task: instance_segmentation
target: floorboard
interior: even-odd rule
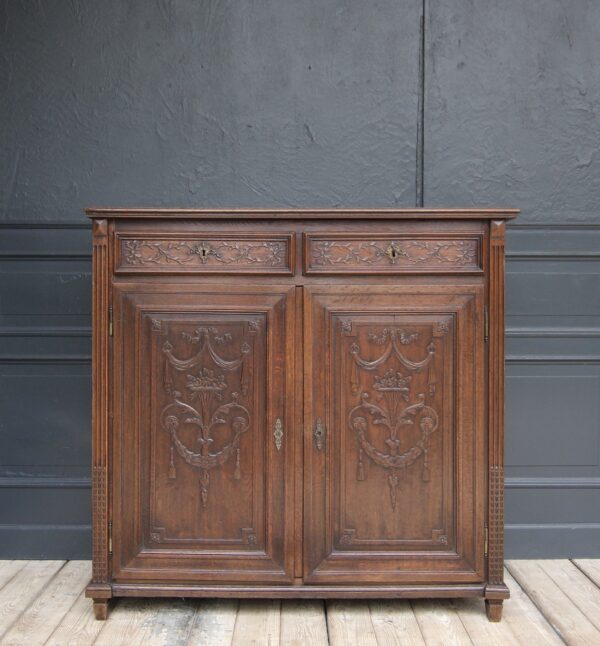
[[[451,601],[447,600],[416,600],[411,603],[420,628],[425,641],[428,646],[471,646],[472,642],[462,621]]]
[[[555,630],[567,644],[575,646],[598,646],[600,642],[600,633],[593,624],[560,587],[547,573],[542,561],[508,561],[507,568]]]
[[[596,586],[600,587],[600,559],[574,559],[572,562],[590,579],[594,582]]]
[[[190,631],[187,638],[186,646],[232,646],[234,628],[239,606],[239,600],[217,599],[215,600],[198,600]]]
[[[3,637],[26,609],[40,594],[46,586],[65,564],[65,561],[30,561],[13,577],[3,587],[0,591],[0,643],[4,642]]]
[[[280,640],[282,645],[289,646],[304,646],[308,644],[312,646],[328,646],[328,638],[324,602],[319,600],[301,600],[297,601],[283,601],[281,609],[281,623]]]
[[[572,562],[565,560],[545,560],[540,562],[541,567],[569,598],[576,607],[581,611],[600,633],[600,590],[594,582],[589,578]]]
[[[370,614],[378,646],[422,646],[426,644],[409,600],[387,600],[383,601],[369,601]]]
[[[509,646],[513,644],[527,646],[549,645],[600,646],[600,560],[582,559],[564,560],[508,561],[505,579],[511,591],[511,599],[504,604],[503,621],[495,624],[487,622],[482,599],[325,601],[315,600],[277,600],[129,599],[113,600],[108,621],[101,622],[94,619],[90,600],[83,595],[90,575],[90,563],[86,561],[0,561],[0,646],[9,646],[382,646],[449,646],[456,645]]]
[[[5,634],[2,641],[6,644],[12,646],[28,646],[32,644],[42,644],[46,642],[65,615],[73,605],[89,581],[91,573],[90,563],[86,561],[72,561],[65,564],[55,575],[46,586],[32,601],[27,608],[23,611]]]
[[[191,630],[197,602],[193,600],[169,599],[127,599],[118,602],[110,614],[110,620],[105,622],[94,643],[98,646],[184,646]]]
[[[24,568],[28,561],[19,560],[13,561],[15,560],[7,561],[0,561],[0,589],[2,589],[18,572]]]
[[[96,621],[91,610],[91,600],[85,597],[85,593],[81,592],[73,605],[64,616],[49,638],[44,646],[90,646],[94,643],[98,635],[104,626],[104,622]]]
[[[505,581],[511,592],[511,599],[504,603],[503,620],[511,627],[517,643],[524,646],[536,646],[540,644],[547,646],[558,646],[565,644],[544,616],[509,572],[505,570]]]
[[[280,642],[281,604],[280,600],[241,600],[235,624],[232,642],[234,646],[278,646]]]
[[[377,640],[372,622],[368,602],[354,601],[326,601],[327,628],[331,646],[377,646]]]

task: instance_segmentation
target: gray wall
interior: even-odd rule
[[[507,550],[509,556],[600,555],[600,220],[596,211],[600,198],[600,4],[594,0],[448,0],[443,3],[407,0],[208,1],[178,0],[16,2],[0,0],[0,557],[79,557],[90,555],[89,467],[90,455],[90,230],[81,210],[87,205],[262,206],[519,206],[524,213],[508,232]]]

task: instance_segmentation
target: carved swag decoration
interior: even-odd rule
[[[414,464],[422,457],[422,480],[427,483],[430,478],[428,454],[430,437],[438,428],[439,421],[438,414],[428,401],[435,393],[434,357],[436,352],[434,334],[426,348],[427,355],[419,361],[412,361],[405,356],[402,347],[412,345],[420,336],[419,332],[410,333],[399,327],[385,327],[380,334],[369,333],[367,338],[370,343],[384,347],[382,353],[375,359],[370,361],[361,357],[361,348],[355,341],[350,345],[349,352],[352,358],[351,387],[354,394],[359,393],[359,370],[373,372],[372,393],[361,391],[359,404],[350,409],[348,416],[349,427],[356,435],[358,446],[357,481],[366,480],[365,456],[377,465],[389,471],[387,478],[392,508],[395,509],[400,472]],[[421,436],[414,445],[404,448],[401,432],[403,426],[417,426]],[[413,375],[427,369],[427,392],[413,393]],[[385,430],[387,451],[380,450],[370,441],[370,433],[379,428]],[[447,323],[441,322],[436,325],[440,335],[448,330]],[[348,334],[351,330],[351,322],[342,320],[342,329]],[[396,367],[389,366],[394,358]]]
[[[247,361],[252,349],[250,336],[242,342],[236,359],[226,359],[220,354],[218,348],[233,343],[232,335],[211,326],[199,326],[192,333],[180,332],[181,336],[192,347],[197,346],[198,350],[188,359],[177,358],[173,352],[174,347],[167,337],[162,346],[162,352],[165,358],[164,369],[164,388],[171,400],[160,412],[160,427],[170,437],[170,460],[168,476],[171,480],[176,479],[175,453],[189,466],[200,471],[199,481],[202,507],[207,507],[211,471],[220,467],[235,457],[233,478],[238,481],[241,477],[240,458],[240,438],[251,426],[250,412],[241,402],[241,398],[248,394],[250,376]],[[181,436],[182,427],[189,425],[197,428],[196,440],[197,448],[187,446]],[[216,435],[228,429],[232,435],[230,440],[218,450],[211,450]],[[230,391],[227,373],[238,373],[241,393]],[[251,319],[248,323],[248,335],[254,335],[259,328],[259,322]],[[161,321],[152,320],[152,330],[162,331]],[[185,374],[185,380],[177,377],[177,373]],[[182,386],[173,387],[174,381]]]

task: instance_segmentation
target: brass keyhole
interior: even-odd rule
[[[388,247],[385,252],[386,254],[389,258],[393,265],[396,261],[400,254],[399,251],[394,242],[392,242]]]
[[[212,248],[208,242],[202,242],[196,247],[195,251],[199,256],[202,263],[206,263],[208,259],[212,252]]]

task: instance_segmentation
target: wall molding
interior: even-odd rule
[[[552,231],[554,230],[563,232],[565,230],[600,230],[600,224],[594,223],[579,222],[569,223],[520,223],[518,219],[517,221],[508,223],[507,228],[511,230],[537,230]],[[599,218],[596,214],[594,217]]]
[[[506,477],[505,484],[507,489],[600,489],[600,477]],[[0,488],[91,488],[91,478],[80,478],[57,476],[0,476]]]
[[[547,261],[551,260],[562,261],[600,261],[600,252],[574,252],[576,251],[563,252],[526,251],[528,252],[506,252],[506,261]]]
[[[91,222],[85,220],[81,222],[55,221],[51,222],[34,221],[26,222],[27,221],[22,222],[0,221],[0,229],[30,229],[34,230],[57,229],[87,229],[91,230]],[[84,217],[82,213],[82,219]]]
[[[505,524],[505,530],[539,530],[560,529],[562,530],[566,529],[570,530],[575,529],[583,529],[600,530],[600,523],[534,523],[530,524]]]
[[[19,252],[6,252],[0,251],[0,261],[23,261],[27,260],[38,261],[82,261],[91,260],[92,256],[91,252],[60,252],[62,253],[29,251]]]
[[[600,477],[505,477],[505,487],[508,489],[600,489]]]
[[[25,488],[48,489],[91,489],[91,478],[81,478],[57,476],[0,476],[0,488]]]
[[[600,363],[600,355],[506,355],[506,363],[509,364],[537,363],[546,364],[567,363],[572,364],[596,364]]]
[[[63,337],[67,338],[76,337],[91,337],[92,330],[90,326],[33,326],[29,327],[9,326],[0,326],[0,337]]]
[[[506,337],[515,338],[595,338],[600,337],[600,327],[545,327],[529,326],[525,327],[507,326],[506,331]],[[58,326],[0,326],[0,337],[90,337],[92,332],[91,326]]]
[[[530,326],[524,327],[508,326],[506,329],[506,337],[517,338],[593,338],[600,337],[600,327],[544,327]]]
[[[28,365],[51,365],[66,364],[83,365],[91,363],[91,355],[67,355],[37,356],[20,356],[0,355],[0,365],[13,365],[17,364]]]

